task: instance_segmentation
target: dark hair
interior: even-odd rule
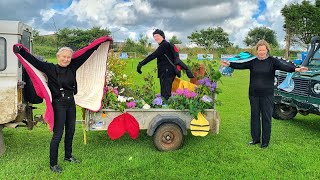
[[[159,29],[156,29],[153,33],[153,35],[157,34],[161,35],[165,40],[165,35],[163,31]]]

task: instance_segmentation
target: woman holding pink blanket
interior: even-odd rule
[[[80,163],[80,160],[76,159],[72,154],[72,144],[75,130],[76,116],[76,107],[74,97],[77,92],[76,70],[81,66],[102,43],[108,40],[108,37],[103,37],[96,40],[92,43],[80,53],[75,56],[72,49],[68,47],[63,47],[59,49],[56,55],[58,62],[58,64],[49,63],[40,61],[31,54],[22,45],[16,44],[13,48],[14,53],[19,54],[34,67],[45,74],[48,80],[48,86],[51,92],[52,98],[52,104],[54,116],[53,134],[50,145],[50,169],[56,173],[61,173],[62,169],[58,164],[58,150],[65,126],[65,139],[64,143],[65,151],[64,160],[73,163]]]

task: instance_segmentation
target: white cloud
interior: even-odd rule
[[[52,18],[56,12],[56,10],[52,9],[48,9],[50,10],[42,10],[41,9],[40,14],[42,17],[42,21],[45,22],[46,22]]]
[[[280,12],[284,5],[294,2],[302,3],[302,0],[285,0],[281,1],[277,0],[265,0],[266,8],[256,19],[252,17],[258,12],[258,0],[243,0],[239,1],[233,0],[203,0],[199,1],[191,0],[132,0],[128,1],[116,0],[98,0],[94,1],[88,0],[74,0],[68,8],[54,9],[52,1],[44,0],[40,3],[35,0],[29,0],[29,3],[23,8],[17,5],[18,2],[8,1],[0,1],[0,11],[1,19],[16,20],[20,20],[31,25],[42,34],[54,32],[58,29],[66,27],[84,29],[99,26],[110,29],[114,34],[115,41],[119,40],[123,40],[129,37],[136,40],[140,34],[144,34],[148,36],[150,41],[153,42],[152,32],[157,28],[163,29],[168,40],[174,35],[187,44],[189,40],[187,38],[192,32],[210,27],[214,27],[221,26],[230,36],[230,40],[236,45],[244,47],[243,41],[249,30],[256,27],[265,26],[275,31],[280,45],[284,44],[283,18]],[[12,13],[11,12],[15,11],[19,14]],[[313,4],[315,0],[310,0]],[[49,19],[54,19],[54,23]]]
[[[217,5],[209,6],[205,6],[198,8],[194,8],[184,11],[182,11],[181,16],[183,20],[188,21],[204,21],[209,22],[213,19],[219,19],[228,17],[231,13],[233,9],[229,7],[232,7],[231,3],[226,2],[228,3],[224,3]]]

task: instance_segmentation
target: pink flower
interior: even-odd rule
[[[129,102],[126,102],[127,109],[128,108],[134,108],[136,105],[137,104],[133,101]]]
[[[191,92],[191,98],[193,98],[197,96],[197,93],[193,92]]]
[[[113,92],[118,96],[119,93],[117,89],[115,88],[113,88]]]
[[[108,88],[106,87],[103,88],[103,92],[105,95],[108,91]]]
[[[186,98],[191,98],[192,97],[192,93],[190,92],[185,92],[184,95]]]
[[[181,89],[179,87],[176,91],[176,94],[179,95],[183,95],[184,93],[185,92]]]

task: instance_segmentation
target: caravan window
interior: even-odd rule
[[[6,69],[6,50],[7,52],[6,43],[6,39],[2,37],[0,37],[0,71],[2,71]]]

